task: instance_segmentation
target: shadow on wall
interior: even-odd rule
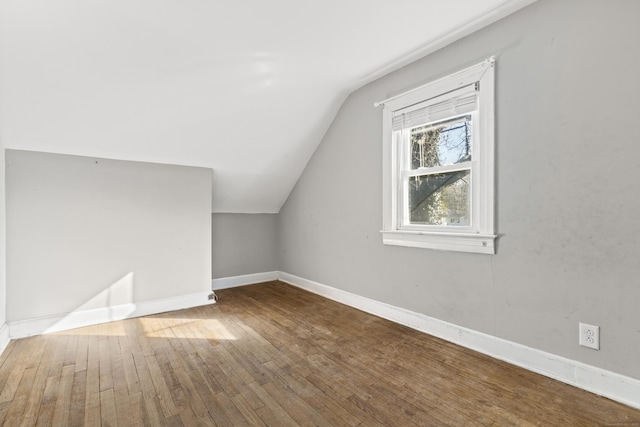
[[[55,332],[77,327],[80,324],[94,324],[98,318],[102,322],[125,319],[135,312],[137,307],[133,300],[134,272],[129,272],[111,285],[66,315],[60,320],[45,329],[43,333]]]
[[[161,308],[162,314],[156,314],[158,311],[145,308],[144,303],[138,304],[133,302],[134,272],[130,272],[69,313],[44,326],[41,333],[57,333],[57,335],[79,335],[126,336],[127,332],[123,323],[114,323],[104,326],[105,323],[136,317],[138,327],[142,328],[143,335],[148,338],[177,338],[214,340],[237,340],[236,336],[232,333],[217,319],[206,318],[200,319],[182,318],[179,311],[166,313]],[[138,317],[151,314],[155,314],[151,317]]]

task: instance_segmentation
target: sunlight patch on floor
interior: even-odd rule
[[[184,319],[151,317],[145,317],[137,319],[144,328],[146,337],[159,338],[174,338],[197,339],[231,340],[235,340],[238,338],[226,328],[219,320],[213,319]]]

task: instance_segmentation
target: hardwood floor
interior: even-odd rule
[[[367,314],[279,282],[273,282],[220,291],[218,304],[12,341],[0,358],[0,421],[5,425],[103,426],[160,425],[280,426],[293,425],[326,426],[535,426],[640,426],[640,411]]]

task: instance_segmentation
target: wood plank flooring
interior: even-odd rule
[[[266,426],[640,426],[640,411],[367,314],[279,282],[273,282],[220,291],[218,304],[12,341],[0,358],[0,423],[7,426]]]

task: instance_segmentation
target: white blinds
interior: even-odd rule
[[[396,131],[404,129],[411,128],[433,122],[459,115],[467,114],[477,109],[477,89],[475,84],[464,87],[427,101],[408,107],[393,112],[393,130]]]

